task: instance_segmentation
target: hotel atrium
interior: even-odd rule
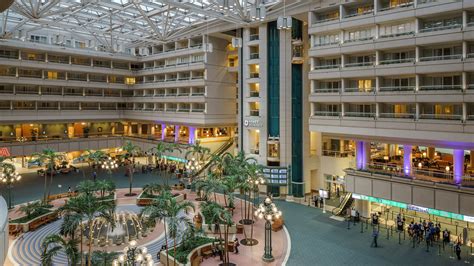
[[[0,0],[0,265],[117,265],[226,265],[474,265],[474,0]]]

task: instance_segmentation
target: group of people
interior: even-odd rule
[[[216,245],[213,241],[211,250],[212,252],[212,256],[214,257],[219,256],[221,262],[222,261],[224,260],[224,253],[225,251],[223,245],[220,244]],[[240,245],[238,238],[235,238],[233,242],[233,253],[238,254],[239,254],[239,248],[238,248]]]

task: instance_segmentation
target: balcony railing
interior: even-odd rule
[[[380,87],[379,90],[381,92],[389,92],[406,91],[413,91],[415,90],[415,86],[388,86],[386,87]]]
[[[436,27],[433,27],[423,28],[419,30],[419,33],[424,33],[437,31],[453,29],[460,28],[462,27],[462,24],[454,24],[452,25],[448,25]]]
[[[370,37],[366,37],[360,38],[350,39],[344,40],[344,43],[349,43],[363,41],[373,40],[375,38],[372,36],[368,36]]]
[[[255,59],[259,59],[259,53],[251,53],[249,58],[251,59],[249,60]]]
[[[374,63],[376,62],[355,62],[353,63],[347,63],[343,66],[346,67],[353,67],[370,66],[374,66]]]
[[[313,25],[314,24],[319,24],[331,21],[339,20],[339,17],[331,17],[333,18],[322,19],[314,21]]]
[[[460,120],[462,119],[462,115],[460,114],[420,114],[419,117],[419,119],[426,119],[443,120]]]
[[[259,35],[257,34],[251,34],[249,37],[249,41],[252,41],[259,40]]]
[[[250,112],[250,116],[259,116],[259,110],[250,110],[249,114]]]
[[[356,12],[349,14],[348,14],[343,18],[348,18],[360,16],[371,14],[375,13],[374,12],[374,10],[372,9],[368,10],[367,10],[363,12]]]
[[[424,85],[419,87],[419,89],[422,91],[434,91],[451,90],[462,90],[462,85]]]
[[[341,90],[341,88],[319,88],[312,91],[315,93],[339,93]]]
[[[375,87],[370,87],[372,88],[362,88],[364,89],[358,88],[344,88],[344,92],[355,93],[353,92],[360,93],[371,93],[375,91]]]
[[[345,158],[356,155],[355,154],[355,151],[347,150],[349,151],[344,151],[328,150],[322,150],[322,154],[323,156],[339,158]]]
[[[197,108],[193,108],[191,112],[196,113],[201,113],[205,112],[205,109]]]
[[[397,59],[381,60],[379,63],[382,65],[396,64],[405,63],[415,63],[415,58],[406,58],[404,59]]]
[[[251,78],[259,78],[259,73],[250,73],[249,76]]]
[[[410,35],[414,35],[415,33],[414,31],[410,31],[408,32],[404,32],[389,34],[380,35],[379,38],[393,38],[397,37]]]
[[[19,58],[18,54],[0,54],[0,58],[15,59],[19,59]]]
[[[313,114],[313,116],[317,116],[330,117],[339,117],[341,116],[341,112],[324,111],[314,111]]]
[[[385,118],[402,119],[414,119],[416,115],[417,114],[411,113],[380,113],[379,116],[381,118]]]
[[[415,4],[413,2],[409,2],[407,3],[401,3],[397,5],[391,5],[384,7],[381,8],[380,11],[386,11],[394,9],[401,8],[411,7]]]
[[[180,108],[179,107],[178,112],[188,112],[189,113],[190,112],[190,108]]]
[[[336,45],[340,44],[340,42],[338,39],[337,41],[324,43],[316,43],[315,42],[314,47],[320,47],[332,45]]]
[[[314,66],[314,69],[312,70],[330,69],[334,69],[339,68],[342,66],[339,64],[336,64],[332,65],[318,65]]]
[[[421,57],[420,60],[421,62],[430,61],[450,60],[462,59],[462,54],[459,54],[455,55],[451,55],[437,56]]]
[[[365,112],[345,112],[344,115],[346,117],[358,117],[371,118],[375,118],[375,113]]]

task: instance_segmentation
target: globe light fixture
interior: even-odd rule
[[[279,219],[282,215],[282,213],[276,206],[272,201],[271,197],[267,196],[263,203],[261,203],[257,209],[254,214],[260,219],[265,219],[265,241],[264,254],[262,258],[264,262],[270,262],[274,260],[272,253],[272,238],[271,234],[272,230],[272,224],[275,219]]]
[[[7,163],[4,163],[0,164],[0,180],[2,184],[5,184],[7,189],[8,195],[7,202],[8,200],[8,208],[11,209],[12,207],[12,198],[11,191],[13,187],[13,183],[20,181],[22,177],[16,170],[15,166],[13,164]]]
[[[127,266],[131,265],[136,266],[150,266],[155,265],[151,255],[147,253],[148,251],[146,247],[137,247],[137,241],[133,240],[129,242],[129,246],[125,247],[122,254],[118,256],[118,258],[113,261],[112,266]]]

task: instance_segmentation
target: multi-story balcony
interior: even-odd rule
[[[402,8],[413,7],[414,3],[414,1],[412,0],[382,0],[378,3],[380,3],[379,7],[379,11],[381,11],[381,12],[395,9]]]

